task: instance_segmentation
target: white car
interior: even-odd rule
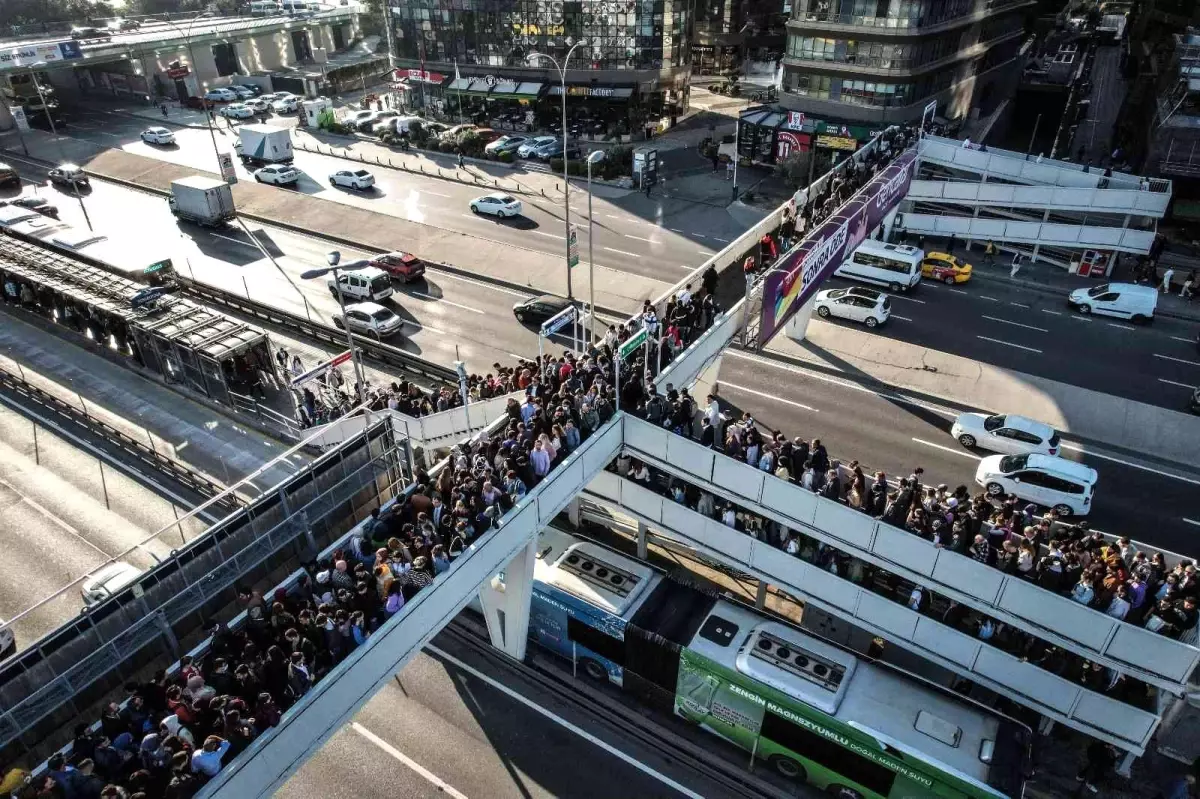
[[[362,169],[357,170],[342,170],[329,175],[330,184],[336,187],[344,187],[360,191],[364,191],[373,187],[375,183],[375,178],[369,171]]]
[[[1053,456],[1058,455],[1060,448],[1060,438],[1058,432],[1050,425],[1025,417],[1013,414],[991,415],[980,413],[963,413],[957,417],[951,428],[951,435],[963,446],[969,448],[979,447],[990,451],[1008,454],[1036,453]]]
[[[255,115],[255,111],[249,106],[240,102],[236,102],[225,106],[220,110],[220,114],[228,118],[244,119],[251,118]]]
[[[246,100],[256,97],[255,92],[251,89],[245,86],[237,85],[232,85],[229,87],[241,100]]]
[[[234,102],[239,99],[238,94],[229,88],[221,87],[207,90],[204,95],[204,99],[213,102]]]
[[[258,169],[254,174],[256,181],[276,185],[288,185],[295,184],[301,175],[300,171],[290,165],[282,164],[273,164]]]
[[[271,105],[269,101],[259,97],[244,100],[244,104],[258,114],[268,113],[271,109]]]
[[[81,595],[86,605],[91,607],[101,603],[136,581],[144,573],[133,565],[117,560],[102,567],[87,577],[81,585]]]
[[[339,313],[333,316],[334,324],[340,328],[348,327],[353,332],[381,338],[399,333],[403,325],[403,320],[393,311],[375,302],[361,302],[345,306],[345,319]]]
[[[153,144],[166,145],[175,143],[175,138],[172,131],[163,127],[152,127],[141,132],[140,137],[142,141]]]
[[[271,102],[271,108],[277,113],[285,113],[296,112],[299,106],[300,98],[294,95],[284,93]]]
[[[873,328],[887,321],[890,315],[890,299],[886,293],[864,288],[850,288],[825,290],[817,293],[814,300],[814,306],[817,313],[822,319],[835,317],[863,323],[869,328]]]
[[[473,213],[490,215],[500,218],[516,217],[522,213],[522,203],[512,196],[501,193],[492,193],[471,200],[470,207]]]
[[[558,141],[558,137],[552,136],[540,136],[529,139],[518,147],[517,154],[520,158],[530,158],[534,156],[536,150],[546,145]]]
[[[1011,495],[1028,502],[1053,509],[1062,517],[1088,515],[1099,474],[1090,467],[1058,457],[1033,454],[988,456],[980,460],[975,477],[976,484],[984,487],[988,496],[996,498]]]

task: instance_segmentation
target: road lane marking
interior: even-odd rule
[[[1063,443],[1061,447],[1072,451],[1106,460],[1161,476],[1170,478],[1194,485],[1200,486],[1200,480],[1190,478],[1141,464],[1085,449],[1079,445]]]
[[[725,243],[729,243],[729,239],[713,236],[714,239],[721,242]]]
[[[485,311],[465,305],[417,291],[409,291],[408,294],[455,307],[482,315]]]
[[[436,788],[438,792],[455,799],[467,799],[466,795],[459,791],[439,777],[374,733],[358,722],[352,722],[350,726],[357,732],[381,750],[414,772]]]
[[[1042,332],[1049,332],[1048,329],[1038,327],[1000,318],[986,315],[981,315],[982,318],[1001,323]]]
[[[902,294],[888,294],[891,298],[903,300],[914,303],[919,304],[928,304],[924,301],[909,297]]]
[[[692,235],[698,238],[706,238],[705,234],[694,233],[690,235]]]
[[[531,231],[536,234],[554,238],[562,240],[565,236],[558,234],[540,231]]]
[[[683,233],[686,232],[680,229],[672,228],[668,228],[669,231],[679,233]]]
[[[1159,378],[1159,382],[1171,385],[1188,389],[1194,388],[1194,386],[1176,381]]]
[[[209,235],[218,238],[245,246],[259,251],[259,247],[256,244],[228,236],[212,232],[209,232]]]
[[[689,271],[693,271],[698,268],[696,267],[695,267],[687,265],[679,265],[679,268]]]
[[[977,335],[976,338],[1007,346],[1029,351],[1038,354],[1042,354],[1042,350],[1016,344],[998,339]]]
[[[1162,359],[1181,363],[1194,366],[1200,366],[1200,362],[1154,353],[1154,357]]]
[[[722,381],[723,386],[747,393],[770,400],[776,401],[806,410],[812,412],[819,412],[819,409],[794,401],[783,398],[773,394],[762,392],[742,386]]]
[[[896,319],[908,322],[914,321],[910,318],[905,317],[893,314],[888,319]]]
[[[488,289],[518,297],[526,298],[532,296],[537,296],[532,292],[521,292],[493,284],[480,281],[436,269],[429,269],[428,271],[433,272],[442,277],[467,283]]]
[[[426,650],[478,679],[538,714],[552,721],[611,755],[678,792],[689,799],[704,799],[704,797],[664,774],[645,764],[630,755],[529,699],[521,694],[437,647],[432,644],[426,646]]]
[[[644,238],[645,237],[636,236],[629,234],[623,234],[625,237],[641,241],[648,243],[656,243],[652,239]]]
[[[964,295],[970,293],[965,290],[954,288],[947,288],[948,291],[955,293],[964,294]],[[929,285],[938,285],[932,283]]]
[[[630,257],[638,258],[642,257],[638,254],[632,253],[605,246],[603,249],[612,252],[616,253]]]
[[[981,460],[981,456],[978,456],[959,448],[955,448],[927,441],[919,438],[914,437],[910,440],[917,443],[976,461]]]
[[[1026,309],[1030,309],[1031,306],[1011,301],[1010,300],[1009,305]]]
[[[432,191],[427,189],[415,189],[419,193],[423,193],[451,199],[452,195],[447,194],[439,192]]]
[[[1105,322],[1108,326],[1124,330],[1135,330],[1137,329],[1129,325],[1124,325],[1119,323]]]
[[[1058,316],[1062,316],[1063,314],[1062,312],[1045,309],[1041,309],[1043,313]]]
[[[1182,337],[1174,336],[1170,336],[1171,339],[1189,344],[1194,343],[1192,339]]]
[[[1080,314],[1074,314],[1069,317],[1072,319],[1082,322],[1090,323],[1094,321],[1093,319],[1087,316]]]
[[[1200,522],[1186,517],[1182,517],[1184,522],[1188,523],[1193,525],[1200,526]]]
[[[1000,300],[996,298],[986,295],[976,295],[981,299],[990,301],[995,302],[999,302]]]

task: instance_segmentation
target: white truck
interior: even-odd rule
[[[239,138],[234,144],[234,148],[244,165],[262,166],[270,164],[291,164],[294,159],[292,142],[289,129],[265,124],[251,124],[238,127]]]
[[[171,181],[171,195],[168,201],[170,209],[176,217],[204,226],[218,227],[234,219],[236,213],[230,185],[219,179],[198,175]]]

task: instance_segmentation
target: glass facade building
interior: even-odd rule
[[[456,64],[462,76],[494,76],[516,81],[558,82],[558,76],[545,61],[532,69],[525,60],[530,53],[545,53],[561,61],[574,41],[587,41],[572,57],[567,82],[581,86],[631,88],[630,102],[669,114],[672,106],[686,106],[686,86],[691,64],[690,40],[694,23],[692,0],[405,0],[391,0],[396,54],[402,67],[424,67],[452,75]]]

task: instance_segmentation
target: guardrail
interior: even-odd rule
[[[340,349],[347,343],[344,330],[328,325],[324,325],[219,288],[177,275],[186,292],[208,303],[221,306],[261,321]],[[437,384],[457,384],[458,376],[454,369],[432,363],[390,345],[361,336],[356,336],[355,340],[360,353],[373,362],[410,374],[420,376]]]
[[[1157,236],[1153,230],[1136,230],[1123,228],[978,218],[904,212],[897,215],[895,227],[912,233],[939,236],[951,236],[982,241],[1011,242],[1056,247],[1107,249],[1139,254],[1148,254]]]
[[[227,491],[225,487],[176,460],[163,454],[121,431],[24,380],[0,366],[0,385],[43,407],[49,414],[108,440],[137,461],[158,472],[165,474],[181,485],[205,498],[215,498]],[[216,500],[212,508],[224,517],[246,504],[234,493],[228,493]]]
[[[613,504],[669,537],[738,569],[748,570],[840,618],[852,619],[855,624],[938,665],[960,674],[966,671],[970,679],[1005,697],[1020,696],[1019,702],[1056,721],[1140,755],[1158,726],[1160,716],[1085,688],[887,598],[705,516],[611,472],[600,472],[584,492],[605,504]]]
[[[1160,218],[1164,216],[1171,200],[1170,194],[1123,188],[1114,189],[1003,184],[992,182],[923,179],[912,182],[906,199],[941,201],[974,205],[990,205],[1041,210],[1064,210],[1085,213],[1108,213],[1116,215],[1124,214]]]
[[[169,648],[176,647],[176,627],[189,633],[199,619],[231,600],[228,591],[245,573],[268,569],[267,561],[285,547],[303,541],[302,548],[315,550],[317,538],[336,534],[342,519],[327,519],[338,507],[353,512],[389,492],[402,463],[390,426],[381,424],[365,434],[362,445],[328,453],[181,547],[127,588],[58,628],[0,665],[0,761],[9,762],[18,754],[61,729],[59,716],[68,705],[76,714],[111,690],[110,681],[101,679],[122,665],[138,660],[147,645],[161,637]],[[9,625],[65,594],[69,587],[15,618]],[[237,483],[232,490],[260,478],[271,463]],[[275,460],[288,458],[306,444],[302,442]],[[212,501],[192,511],[196,514],[208,508]]]
[[[1114,618],[1062,596],[951,551],[836,502],[629,415],[625,418],[624,447],[658,468],[775,521],[970,606],[993,617],[1169,691],[1180,692],[1200,661],[1200,649]]]

